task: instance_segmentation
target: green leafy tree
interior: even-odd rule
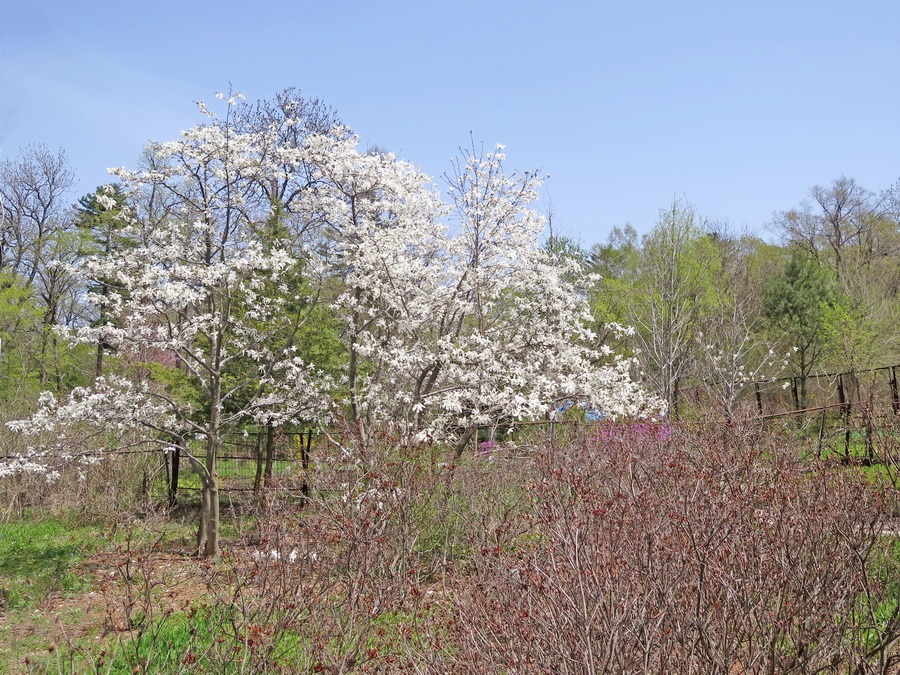
[[[900,192],[897,185],[878,194],[867,190],[851,178],[842,177],[825,186],[815,186],[809,190],[809,198],[796,208],[776,214],[774,225],[791,245],[802,249],[832,273],[839,291],[848,298],[859,321],[874,326],[881,336],[876,352],[870,356],[877,361],[894,363],[898,357],[898,341],[895,328],[900,314]]]
[[[6,406],[15,401],[29,401],[36,395],[39,385],[36,369],[37,365],[36,359],[39,348],[41,329],[41,310],[34,296],[32,288],[24,279],[9,272],[0,272],[0,397]]]
[[[69,191],[74,183],[74,174],[63,151],[52,152],[43,145],[21,148],[19,156],[0,162],[0,270],[10,278],[22,279],[29,287],[32,299],[41,309],[41,327],[37,334],[35,361],[41,385],[60,391],[71,383],[73,353],[69,353],[60,342],[57,330],[60,325],[71,325],[79,321],[82,291],[68,266],[77,259],[77,247],[74,242],[71,214],[66,201]],[[31,335],[9,336],[13,342],[28,342]]]
[[[762,323],[762,299],[759,290],[765,269],[769,264],[771,247],[750,234],[730,234],[727,224],[715,225],[706,238],[713,247],[717,258],[713,267],[718,273],[717,290],[708,299],[699,326],[694,377],[715,408],[730,419],[736,414],[741,396],[756,381],[776,376],[784,367],[783,352],[768,342]]]
[[[622,228],[614,227],[605,244],[594,244],[588,253],[586,264],[589,271],[599,277],[592,289],[591,298],[591,308],[598,328],[609,323],[627,323],[629,319],[628,311],[629,299],[633,290],[639,266],[641,250],[637,232],[629,223]]]
[[[798,248],[793,251],[784,268],[783,272],[769,281],[763,291],[765,316],[778,337],[790,348],[789,364],[800,385],[797,404],[804,409],[807,403],[807,381],[814,368],[820,364],[827,345],[825,322],[827,308],[834,305],[839,296],[833,275],[810,254]]]
[[[822,307],[822,330],[825,348],[825,357],[832,365],[833,369],[851,373],[851,386],[854,391],[856,400],[863,400],[859,371],[871,369],[879,354],[881,346],[880,331],[864,309],[851,303],[848,298],[842,297],[837,301]],[[871,376],[868,383],[873,384],[874,380]],[[869,394],[874,393],[870,386]]]
[[[695,361],[696,339],[704,316],[717,292],[720,260],[713,244],[703,231],[692,205],[676,201],[667,209],[661,210],[657,226],[644,238],[634,285],[628,298],[627,323],[636,328],[637,355],[646,376],[658,395],[667,401],[673,414],[678,415],[680,390],[685,379],[691,374]]]

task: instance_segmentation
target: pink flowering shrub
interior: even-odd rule
[[[662,422],[650,421],[638,422],[606,423],[591,428],[591,434],[588,441],[592,444],[606,444],[613,441],[628,438],[637,440],[656,439],[667,441],[671,439],[673,434],[673,427]]]

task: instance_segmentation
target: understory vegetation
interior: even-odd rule
[[[320,452],[308,474],[309,497],[289,488],[228,501],[221,554],[216,560],[193,556],[191,498],[169,511],[163,498],[138,508],[130,498],[116,503],[91,488],[66,498],[48,490],[22,505],[13,479],[2,484],[8,522],[0,526],[0,578],[4,601],[0,662],[8,672],[65,673],[198,672],[463,672],[534,673],[888,672],[900,633],[900,547],[897,528],[898,497],[889,475],[814,456],[782,431],[754,424],[714,424],[677,426],[581,424],[515,437],[453,464],[433,445],[408,445],[385,436],[352,462],[336,450]],[[117,465],[126,487],[158,457],[136,456]],[[881,448],[892,456],[900,447],[897,438]]]

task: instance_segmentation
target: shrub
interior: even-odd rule
[[[536,459],[542,477],[529,485],[532,509],[519,515],[534,520],[536,537],[530,547],[484,549],[472,577],[458,580],[454,629],[461,647],[456,668],[470,671],[572,673],[621,672],[817,672],[830,668],[882,673],[890,647],[900,634],[893,541],[882,536],[889,505],[884,493],[845,469],[805,463],[779,440],[752,429],[735,427],[654,434],[624,426],[613,434],[583,438],[564,447],[550,446]]]

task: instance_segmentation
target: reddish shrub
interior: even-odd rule
[[[600,440],[596,433],[562,447],[550,446],[537,460],[542,477],[528,486],[533,506],[534,532],[528,545],[482,549],[474,566],[475,576],[457,585],[459,620],[453,625],[462,646],[457,667],[468,670],[562,673],[633,672],[720,673],[853,671],[882,673],[890,646],[900,633],[893,542],[881,535],[889,508],[883,493],[856,474],[840,468],[805,463],[776,439],[737,427],[656,434],[626,426]]]

